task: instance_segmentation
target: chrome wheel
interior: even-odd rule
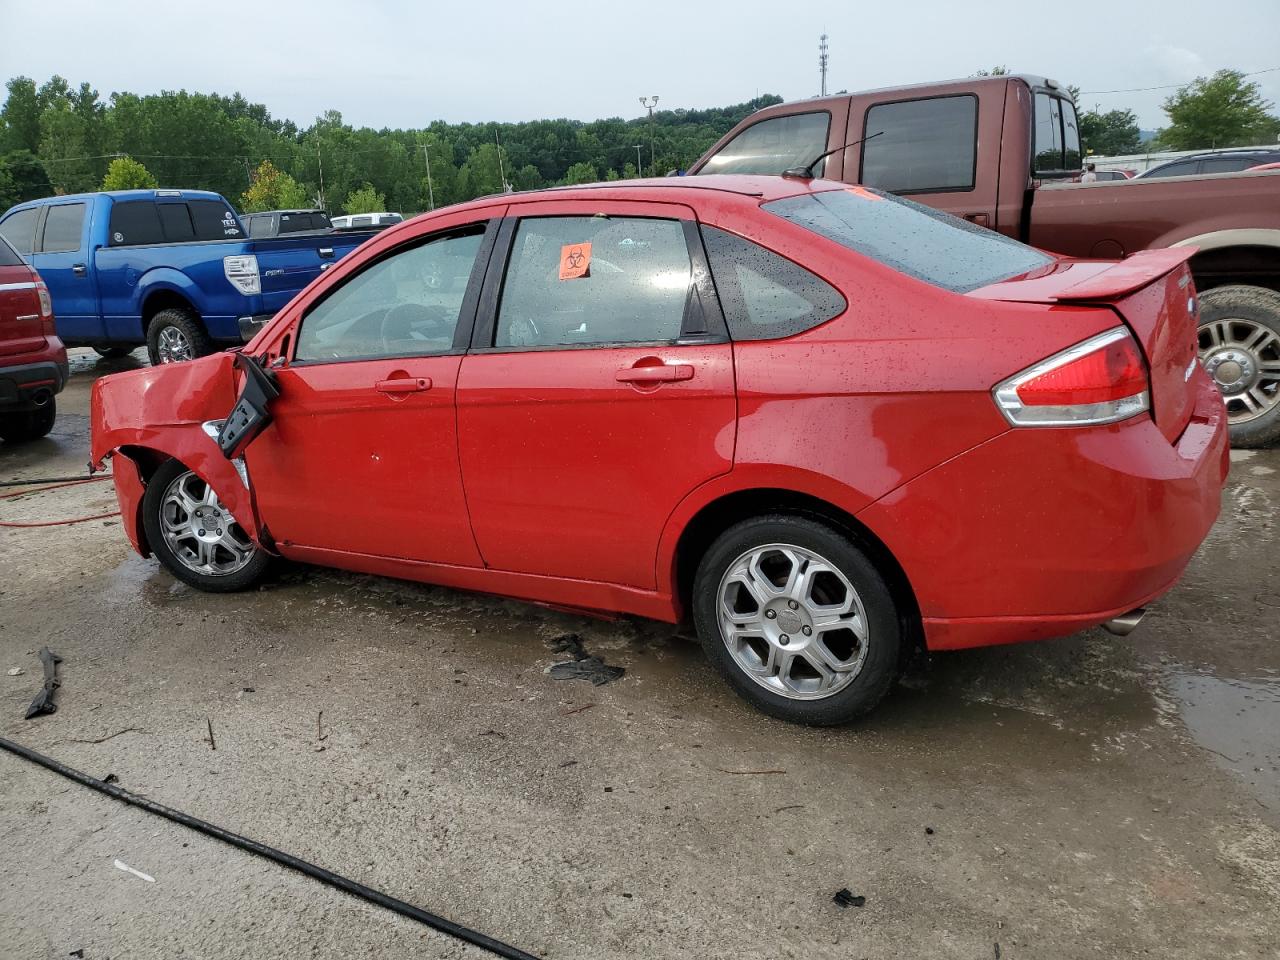
[[[171,363],[192,360],[195,356],[190,340],[183,331],[174,326],[166,326],[160,330],[157,339],[158,354],[161,363]]]
[[[1268,326],[1248,319],[1226,318],[1203,323],[1199,329],[1199,350],[1202,363],[1223,394],[1230,423],[1251,421],[1267,413],[1280,403],[1280,336]]]
[[[718,621],[722,640],[733,659],[751,679],[769,691],[793,700],[817,700],[841,691],[859,675],[868,654],[867,616],[860,598],[847,577],[819,554],[796,545],[776,543],[756,547],[740,555],[727,569],[720,582],[717,594]]]
[[[241,570],[252,561],[258,550],[229,512],[221,504],[213,489],[194,473],[189,471],[175,478],[165,490],[160,507],[160,526],[167,545],[176,559],[191,571],[207,575],[220,576],[233,574]]]

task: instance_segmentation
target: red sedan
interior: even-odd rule
[[[1060,259],[895,196],[819,180],[716,176],[581,187],[481,199],[393,226],[321,276],[241,351],[99,379],[93,391],[93,460],[111,456],[126,531],[135,548],[202,590],[244,589],[264,574],[270,555],[591,610],[619,611],[672,622],[691,615],[709,657],[744,697],[772,715],[812,724],[840,723],[875,706],[911,648],[952,649],[1063,635],[1108,622],[1131,625],[1142,606],[1172,588],[1217,516],[1228,459],[1223,399],[1196,360],[1196,299],[1183,249],[1140,253],[1121,263]]]

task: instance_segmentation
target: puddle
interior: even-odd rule
[[[1263,677],[1246,680],[1222,678],[1200,673],[1174,672],[1169,677],[1170,691],[1178,701],[1182,717],[1188,731],[1198,744],[1213,754],[1219,765],[1241,778],[1264,806],[1273,811],[1280,811],[1280,704],[1280,677]]]

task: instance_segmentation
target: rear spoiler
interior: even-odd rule
[[[1064,288],[1051,298],[1057,301],[1104,300],[1115,298],[1138,289],[1169,273],[1188,260],[1199,250],[1196,246],[1141,251],[1078,283]]]

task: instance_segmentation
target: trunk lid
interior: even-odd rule
[[[40,303],[36,288],[37,275],[24,264],[10,266],[0,265],[0,356],[10,356],[38,350],[44,343],[44,324],[41,317]]]
[[[1195,393],[1190,384],[1197,360],[1197,326],[1198,306],[1187,261],[1197,251],[1193,247],[1139,252],[1121,262],[1061,260],[1037,271],[974,290],[967,296],[1002,301],[1048,303],[1087,303],[1103,305],[1113,310],[1125,323],[1142,348],[1149,367],[1152,416],[1159,428],[1171,442],[1178,438],[1190,419]]]

